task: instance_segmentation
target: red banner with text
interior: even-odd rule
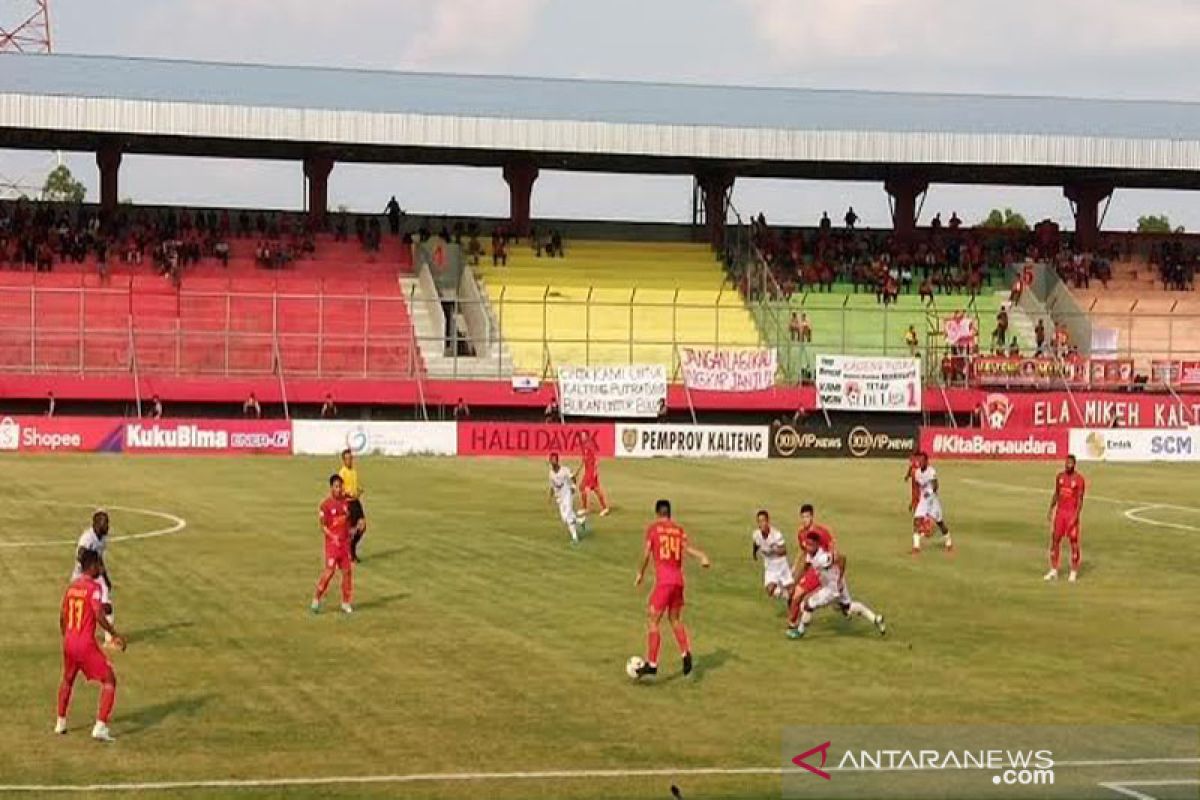
[[[1059,359],[1032,357],[980,356],[971,360],[971,375],[974,385],[985,387],[1052,389],[1068,385],[1072,387],[1099,389],[1121,388],[1131,385],[1134,375],[1133,361],[1125,359],[1087,359],[1077,358]]]
[[[1158,428],[1181,428],[1200,423],[1200,394],[1180,395],[1178,400],[1170,394],[1112,393],[1082,392],[1009,393],[992,392],[982,398],[983,426],[993,430],[1064,427],[1096,428],[1109,427]]]
[[[77,417],[6,416],[0,418],[0,452],[44,453],[49,452],[119,452],[122,448],[124,424],[120,419]]]
[[[1069,442],[1069,429],[1012,429],[1000,430],[953,428],[923,428],[920,432],[920,448],[932,458],[995,460],[1051,460],[1063,458],[1068,454]]]
[[[591,424],[459,422],[458,431],[458,455],[492,455],[499,456],[528,455],[543,456],[555,451],[564,455],[579,455],[585,442],[590,442],[600,457],[614,456],[615,447],[615,425],[610,423]]]

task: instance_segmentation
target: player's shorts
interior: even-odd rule
[[[786,559],[781,558],[777,561],[768,561],[764,568],[764,586],[773,584],[778,586],[787,587],[794,585],[794,579],[792,573],[791,568]]]
[[[657,584],[649,597],[649,608],[656,613],[661,613],[665,611],[680,611],[684,605],[684,587],[680,584]]]
[[[348,522],[351,528],[355,527],[359,521],[365,519],[365,513],[361,501],[357,499],[352,499],[347,502]]]
[[[600,489],[600,483],[598,474],[589,475],[585,474],[582,478],[579,485],[580,491],[596,491]]]
[[[76,648],[64,647],[63,656],[64,677],[69,681],[73,680],[80,671],[88,681],[101,682],[110,676],[112,672],[111,664],[97,645],[93,642],[90,646],[85,646]]]
[[[566,494],[558,496],[557,500],[560,516],[564,524],[570,525],[576,522],[576,514],[574,506],[574,499],[572,494]]]
[[[935,495],[931,495],[921,497],[914,512],[914,519],[928,518],[936,522],[943,522],[943,513],[940,499]]]
[[[818,589],[820,585],[820,578],[818,573],[811,568],[807,568],[801,576],[799,584],[801,591],[806,594],[812,593]]]
[[[348,547],[334,547],[326,546],[325,551],[325,566],[336,568],[342,571],[348,571],[351,567],[351,555]]]
[[[1078,539],[1080,531],[1073,512],[1069,514],[1056,514],[1054,518],[1053,531],[1053,535],[1055,539],[1063,538],[1074,539]]]
[[[805,602],[809,608],[814,610],[832,604],[836,602],[844,612],[851,605],[851,598],[847,587],[843,583],[839,586],[822,585],[816,591],[809,595]]]

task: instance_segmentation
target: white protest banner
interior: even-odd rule
[[[818,407],[833,410],[917,412],[921,409],[922,384],[920,359],[912,358],[867,357],[833,355],[819,355],[817,359],[816,382]]]
[[[650,365],[635,365],[576,367],[565,366],[558,369],[558,390],[563,416],[616,417],[634,417],[651,418],[657,416],[661,404],[665,402],[667,390],[667,370],[663,364]]]
[[[705,391],[732,392],[752,392],[771,388],[774,384],[775,373],[777,368],[777,351],[773,349],[752,348],[719,350],[711,348],[680,347],[680,358],[685,384],[689,389]]]

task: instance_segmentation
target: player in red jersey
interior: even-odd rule
[[[87,680],[100,682],[101,688],[97,720],[92,731],[92,738],[109,743],[113,739],[108,728],[116,693],[116,677],[111,665],[95,640],[97,626],[112,636],[110,645],[124,651],[126,642],[107,619],[103,609],[103,589],[98,580],[102,570],[102,560],[96,551],[82,550],[79,557],[80,576],[71,582],[64,597],[60,612],[60,630],[63,637],[63,672],[58,694],[55,734],[64,734],[68,731],[67,716],[75,680],[81,671]]]
[[[916,472],[921,469],[921,451],[914,449],[908,460],[908,465],[903,480],[907,481],[910,485],[910,512],[915,510],[920,498],[920,489],[916,479]]]
[[[788,609],[788,631],[795,630],[798,626],[802,610],[803,601],[820,587],[820,575],[806,560],[806,550],[810,536],[815,536],[822,549],[831,555],[838,565],[844,565],[844,557],[838,552],[835,539],[831,531],[824,526],[815,522],[815,510],[813,505],[807,503],[801,506],[800,515],[801,525],[797,532],[799,551],[792,569],[795,583]]]
[[[703,568],[710,568],[711,562],[705,553],[690,545],[685,531],[671,517],[671,503],[661,498],[655,505],[656,520],[647,527],[643,556],[635,580],[635,586],[641,586],[648,563],[653,559],[655,564],[655,585],[648,602],[647,658],[635,673],[637,677],[656,675],[661,641],[660,624],[663,613],[667,614],[682,657],[683,675],[689,674],[693,668],[688,633],[682,619],[684,598],[683,555],[694,556]]]
[[[1080,530],[1080,520],[1086,488],[1086,483],[1082,475],[1076,471],[1076,459],[1074,455],[1067,455],[1064,470],[1056,475],[1054,492],[1046,517],[1053,522],[1052,537],[1049,554],[1050,569],[1043,578],[1048,581],[1057,580],[1059,572],[1061,543],[1064,537],[1068,539],[1071,553],[1069,582],[1076,582],[1081,559]]]
[[[598,472],[598,463],[597,454],[593,441],[585,438],[582,447],[582,478],[579,484],[580,499],[582,506],[585,511],[589,510],[589,494],[594,493],[598,499],[601,507],[600,516],[607,516],[610,512],[605,493],[601,487]]]
[[[319,520],[324,535],[325,567],[318,580],[315,593],[310,606],[312,613],[319,613],[321,601],[329,586],[335,571],[341,571],[341,610],[346,614],[352,613],[352,563],[350,545],[349,502],[343,491],[343,480],[337,473],[329,477],[330,494],[319,506]]]

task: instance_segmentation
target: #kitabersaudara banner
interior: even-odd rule
[[[920,412],[922,396],[921,365],[920,359],[829,355],[819,355],[817,359],[816,382],[818,406],[830,410],[897,412]]]

